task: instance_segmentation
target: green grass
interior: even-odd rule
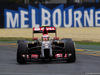
[[[25,39],[29,41],[32,41],[32,38],[0,38],[0,42],[11,41],[15,41],[23,39]],[[88,41],[75,41],[76,44],[85,45],[100,45],[100,42],[96,42]]]
[[[100,42],[96,42],[88,41],[75,41],[76,44],[85,45],[100,45]]]
[[[33,39],[31,38],[0,38],[0,40],[1,42],[6,41],[15,41],[19,40],[24,39],[31,41]]]

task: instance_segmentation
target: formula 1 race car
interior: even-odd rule
[[[61,40],[60,41],[58,36],[57,38],[56,28],[55,27],[41,26],[43,27],[35,28],[34,26],[33,31],[33,41],[22,40],[18,40],[17,42],[18,46],[17,51],[17,61],[19,64],[23,64],[27,62],[33,61],[35,59],[39,60],[38,59],[44,60],[48,59],[46,60],[50,59],[48,60],[58,59],[62,59],[68,62],[75,62],[76,58],[75,49],[75,44],[72,40],[71,38],[64,38]],[[34,33],[41,33],[43,34],[41,38],[41,39],[34,37]],[[51,40],[48,34],[48,33],[55,33],[55,37],[52,39]]]

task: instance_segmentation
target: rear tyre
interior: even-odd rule
[[[66,61],[69,62],[75,62],[76,60],[75,45],[76,44],[72,41],[68,41],[64,40],[65,42],[65,53],[67,54],[67,58]],[[71,54],[71,55],[70,56],[70,54]]]
[[[24,42],[28,41],[26,40],[18,40],[17,43]]]
[[[70,38],[63,38],[62,40],[72,41],[72,39]]]
[[[18,43],[17,56],[17,61],[19,64],[23,64],[27,62],[26,61],[24,57],[22,57],[23,54],[27,54],[28,52],[27,43],[25,42],[21,42],[19,43]]]

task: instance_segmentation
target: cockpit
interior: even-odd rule
[[[49,38],[51,37],[47,36],[42,36],[42,41],[49,41]]]

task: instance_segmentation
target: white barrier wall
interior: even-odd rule
[[[60,36],[60,40],[62,38],[71,38],[75,41],[93,41],[100,42],[100,27],[87,27],[83,28],[57,28],[57,34],[59,38]],[[14,37],[18,38],[22,37],[23,38],[32,38],[32,31],[33,33],[32,28],[28,28],[30,29],[0,29],[0,38],[6,38],[11,37],[11,38],[13,37],[16,38]],[[41,37],[42,33],[41,35],[39,34],[35,35],[37,37]],[[50,34],[50,37],[53,37],[54,35],[55,34]]]

